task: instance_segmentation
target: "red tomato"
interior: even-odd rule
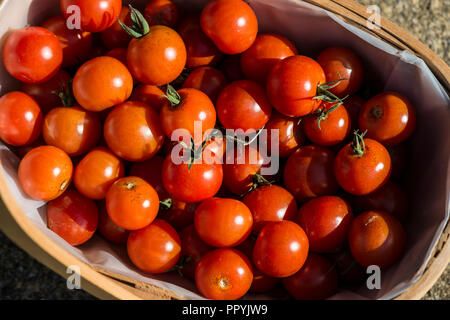
[[[81,14],[81,24],[80,26],[83,31],[98,32],[105,30],[114,24],[121,11],[122,5],[122,0],[60,0],[60,5],[63,15],[70,21],[74,19],[73,15],[77,13],[77,11],[74,12],[72,6],[78,6]]]
[[[73,167],[71,159],[64,151],[52,146],[40,146],[27,153],[20,163],[18,171],[18,176],[20,185],[27,195],[34,199],[47,201],[55,199],[61,195],[66,190],[70,183],[72,178]]]
[[[297,300],[323,300],[333,295],[337,291],[338,283],[338,275],[334,266],[325,258],[319,255],[310,253],[303,267],[295,274],[282,280],[282,282],[287,291]]]
[[[57,37],[49,30],[39,27],[25,27],[25,28],[15,31],[7,38],[2,50],[3,64],[9,73],[18,80],[28,83],[40,83],[50,80],[57,73],[61,66],[63,59],[63,51],[60,43]]]
[[[35,100],[30,96],[24,93],[18,91],[14,91],[6,94],[0,98],[0,138],[7,143],[16,146],[21,146],[33,143],[40,135],[42,127],[43,118],[41,110]]]
[[[129,43],[131,40],[131,36],[126,33],[116,19],[115,19],[114,23],[107,29],[101,32],[100,37],[102,42],[107,48],[111,49],[120,48],[124,48],[128,47]],[[129,26],[132,24],[131,18],[130,11],[129,7],[123,6],[118,17],[119,20],[126,25]]]
[[[247,293],[252,283],[253,277],[252,267],[250,262],[244,254],[234,249],[227,248],[214,250],[207,253],[202,257],[197,266],[195,273],[195,282],[198,289],[202,295],[209,299],[220,300],[233,300],[238,299]]]
[[[341,79],[346,79],[339,82],[337,86],[328,90],[338,96],[342,97],[356,93],[360,89],[363,79],[363,67],[362,62],[358,55],[350,49],[343,47],[339,47],[330,47],[322,51],[318,56],[317,61],[322,67],[325,73],[327,83]]]
[[[350,206],[342,199],[336,196],[322,196],[310,200],[300,208],[296,221],[304,230],[309,238],[310,251],[321,252],[331,252],[343,246],[346,242],[348,232],[353,216]]]
[[[265,274],[272,277],[287,277],[293,275],[303,266],[308,254],[309,245],[307,236],[301,227],[295,223],[287,220],[271,222],[266,224],[259,234],[253,250],[253,261],[256,267]]]
[[[147,5],[145,9],[144,14],[150,26],[151,25],[165,25],[171,27],[175,27],[178,22],[179,18],[179,11],[176,5],[172,1],[168,0],[150,0]]]
[[[195,270],[200,260],[205,254],[213,249],[213,248],[204,242],[198,235],[195,229],[194,225],[189,225],[181,231],[180,236],[182,245],[181,252],[181,256],[186,260],[186,264],[183,265],[181,271],[183,275],[193,279],[195,275]]]
[[[367,137],[374,139],[385,145],[395,145],[400,143],[407,139],[412,133],[416,124],[416,117],[414,108],[407,98],[400,94],[391,92],[382,93],[372,98],[364,104],[360,112],[359,119],[359,126],[362,131],[367,130]]]
[[[199,90],[203,92],[214,102],[215,102],[219,94],[227,84],[228,82],[222,72],[214,68],[210,67],[199,67],[191,72],[184,82],[183,84],[183,88],[194,88]]]
[[[356,95],[352,95],[345,99],[344,103],[345,103],[344,107],[346,108],[350,118],[351,129],[351,133],[352,132],[357,129],[358,129],[358,123],[359,113],[361,109],[365,102],[361,97]]]
[[[240,62],[242,71],[247,78],[265,84],[267,78],[271,70],[276,63],[288,57],[293,56],[298,54],[294,44],[283,36],[271,33],[259,34],[250,48],[241,55]]]
[[[247,50],[254,43],[258,29],[258,23],[256,15],[248,4],[241,0],[212,0],[203,9],[200,19],[201,26],[206,35],[210,38],[221,51],[227,54],[238,54]]]
[[[268,77],[266,86],[268,97],[274,108],[286,116],[297,117],[306,115],[316,110],[322,101],[313,98],[319,94],[318,86],[326,82],[325,74],[323,70],[317,62],[310,58],[296,55],[284,59],[278,62],[271,70]]]
[[[142,102],[147,104],[159,113],[164,104],[167,100],[164,95],[166,94],[157,86],[140,84],[134,89],[130,100]]]
[[[240,63],[240,55],[231,55],[224,58],[220,65],[220,69],[225,75],[229,81],[233,81],[244,80],[245,78],[241,70]]]
[[[382,268],[386,268],[390,266],[398,260],[404,252],[406,241],[406,234],[399,221],[385,211],[374,211],[365,212],[355,218],[350,228],[348,239],[351,252],[357,262],[364,266],[376,265]]]
[[[115,154],[124,159],[130,161],[143,161],[151,158],[160,150],[164,142],[164,135],[159,122],[159,115],[149,106],[144,103],[135,101],[128,101],[117,106],[110,112],[105,121],[104,126],[104,137],[106,142],[109,147]]]
[[[84,108],[90,111],[101,111],[124,102],[130,97],[133,87],[133,79],[127,67],[120,61],[112,57],[102,56],[88,61],[81,66],[76,73],[73,82],[73,94],[78,103]]]
[[[241,129],[245,132],[255,131],[263,127],[270,119],[272,108],[267,98],[264,88],[255,82],[248,80],[239,80],[228,85],[222,90],[217,99],[216,105],[218,117],[220,121],[225,128],[234,130]]]
[[[252,214],[247,206],[240,201],[232,199],[220,198],[210,198],[205,200],[197,207],[194,218],[194,224],[197,232],[201,239],[210,245],[217,247],[233,247],[238,245],[244,241],[249,235],[252,229],[253,223]]]
[[[162,175],[161,175],[164,159],[163,157],[159,156],[155,156],[148,160],[140,162],[133,163],[130,169],[130,175],[141,178],[148,182],[156,191],[161,201],[162,201],[171,197],[164,188],[162,181]]]
[[[337,192],[338,186],[333,171],[334,154],[327,148],[312,145],[298,148],[288,159],[284,169],[284,182],[286,189],[290,191],[296,198],[299,202],[305,202],[311,198],[323,195],[331,195]]]
[[[145,272],[156,274],[164,273],[172,268],[177,262],[180,256],[181,250],[181,241],[179,236],[175,230],[166,222],[156,218],[151,224],[139,230],[130,232],[127,243],[127,248],[128,256],[136,267]]]
[[[186,227],[194,223],[194,217],[195,213],[198,203],[187,203],[176,199],[172,199],[172,203],[170,208],[166,210],[160,210],[158,217],[159,218],[166,221],[178,231],[182,230]]]
[[[107,192],[110,186],[118,179],[124,176],[124,167],[122,161],[106,148],[102,147],[97,147],[84,156],[75,169],[74,178],[74,184],[78,191],[88,198],[99,200],[105,198]]]
[[[99,222],[98,229],[100,233],[104,238],[113,243],[120,244],[124,244],[127,242],[129,231],[116,225],[111,219],[108,214],[106,208],[105,201],[100,201],[102,202],[98,202],[99,218]]]
[[[74,190],[69,189],[56,199],[49,202],[46,211],[48,228],[57,234],[71,245],[75,246],[80,245],[88,241],[93,235],[97,229],[99,216],[95,202],[86,198]]]

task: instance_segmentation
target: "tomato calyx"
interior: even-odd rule
[[[121,22],[119,17],[117,17],[117,20],[119,24],[126,33],[132,37],[138,39],[143,37],[149,33],[150,31],[150,27],[147,21],[140,11],[136,9],[131,5],[129,5],[130,10],[130,14],[132,23],[132,27],[130,27]]]
[[[66,83],[60,82],[61,89],[60,91],[56,90],[55,90],[50,93],[57,95],[61,100],[63,106],[66,107],[70,107],[74,105],[75,101],[72,91],[72,86],[73,80],[70,80],[70,81]]]
[[[345,100],[348,96],[348,95],[342,99],[337,96],[330,91],[329,90],[337,86],[342,82],[340,81],[349,80],[345,78],[341,78],[340,74],[338,73],[339,78],[336,80],[317,85],[317,92],[316,90],[317,95],[311,99],[317,100],[321,100],[327,102],[336,103],[340,103],[342,104],[344,99]]]
[[[330,108],[327,110],[326,111],[325,107],[318,110],[317,115],[317,119],[316,119],[319,130],[321,130],[321,126],[320,123],[326,119],[328,115],[329,114],[335,110],[343,104],[343,102],[342,101],[335,104]],[[342,99],[343,100],[346,98]]]
[[[241,195],[242,198],[248,194],[259,187],[267,185],[271,185],[276,181],[269,181],[260,174],[258,173],[257,173],[252,176],[252,184],[248,191]]]
[[[159,210],[169,210],[172,206],[173,202],[171,198],[167,198],[167,199],[160,201],[159,202],[159,206],[160,204]]]
[[[378,105],[374,107],[373,107],[370,113],[371,113],[372,116],[376,119],[380,119],[383,115],[383,111]]]
[[[177,106],[181,103],[181,97],[177,91],[172,85],[168,84],[167,85],[166,94],[163,95],[169,102],[171,106],[173,108]]]
[[[364,137],[367,132],[367,129],[366,131],[362,133],[358,130],[356,130],[354,132],[354,136],[352,144],[351,142],[351,147],[352,149],[354,154],[359,157],[363,156],[365,152],[365,146]]]
[[[212,139],[216,137],[215,133],[217,129],[213,129],[207,136],[199,147],[197,149],[194,140],[191,135],[190,142],[190,146],[189,146],[184,142],[183,141],[179,142],[182,146],[183,148],[189,152],[190,152],[190,156],[188,166],[188,170],[189,172],[191,168],[195,161],[196,160],[201,159],[203,152],[206,147],[208,142]]]

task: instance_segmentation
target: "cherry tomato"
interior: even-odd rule
[[[128,70],[127,61],[127,49],[125,48],[116,48],[107,52],[105,55],[116,59],[123,63],[127,68]],[[138,82],[132,75],[133,82],[133,86],[137,84]]]
[[[120,48],[124,48],[128,47],[129,43],[131,40],[131,36],[126,33],[121,26],[116,18],[114,23],[108,28],[100,33],[100,37],[102,42],[107,48],[111,49]],[[129,7],[123,6],[118,17],[119,20],[126,25],[129,26],[132,24],[131,18],[130,11]]]
[[[198,203],[188,203],[176,199],[172,199],[171,207],[167,210],[160,210],[158,218],[162,219],[166,221],[178,231],[182,230],[186,227],[194,223],[194,217],[195,213]]]
[[[78,6],[81,14],[81,28],[83,31],[98,32],[105,30],[115,23],[121,11],[122,5],[122,0],[60,0],[60,5],[62,12],[66,19],[72,20],[74,13],[72,6]]]
[[[217,69],[210,67],[199,67],[191,72],[184,82],[183,84],[183,88],[194,88],[199,90],[203,92],[214,102],[215,102],[219,94],[227,84],[228,82],[222,72]]]
[[[242,72],[240,65],[240,55],[231,55],[224,58],[220,65],[220,69],[225,75],[229,81],[234,81],[242,80],[246,79]]]
[[[200,19],[201,26],[204,32],[215,44],[221,51],[227,54],[238,54],[247,50],[254,43],[258,29],[258,23],[256,15],[248,4],[241,0],[212,0],[203,9]]]
[[[78,103],[84,108],[90,111],[101,111],[121,103],[128,99],[132,93],[133,81],[131,74],[125,65],[117,59],[111,57],[103,56],[90,60],[82,65],[76,73],[73,82],[73,90],[74,96]]]
[[[226,129],[241,129],[245,132],[255,131],[263,127],[270,119],[272,108],[266,96],[264,88],[255,82],[248,80],[241,80],[232,83],[226,86],[219,95],[217,99],[216,105],[218,117],[220,121]]]
[[[15,78],[23,82],[30,83],[40,83],[50,80],[57,73],[61,66],[63,59],[63,51],[60,43],[57,37],[50,31],[44,28],[38,27],[25,27],[25,28],[15,31],[7,38],[2,50],[3,64],[9,73]]]
[[[414,108],[407,98],[400,94],[391,92],[382,93],[374,97],[365,103],[360,111],[359,120],[360,129],[363,131],[367,130],[367,137],[374,139],[386,145],[395,145],[400,143],[407,139],[412,133],[416,124],[416,117]]]
[[[295,223],[287,220],[280,221],[268,222],[260,232],[256,241],[253,251],[253,261],[256,267],[265,274],[272,277],[287,277],[293,275],[303,266],[308,254],[309,245],[307,236],[301,227]]]
[[[77,29],[69,30],[67,27],[67,22],[63,15],[59,15],[50,18],[44,21],[41,26],[47,29],[55,34],[59,40],[63,50],[63,58],[62,67],[67,67],[77,65],[86,60],[90,54],[93,47],[93,38],[91,32],[84,32]]]
[[[334,266],[325,258],[319,255],[310,253],[303,267],[295,274],[282,280],[282,282],[287,291],[297,300],[323,300],[333,295],[337,291],[338,283],[338,274]]]
[[[75,168],[74,177],[74,182],[75,186],[80,193],[89,198],[99,200],[105,198],[107,192],[110,186],[118,179],[124,176],[124,167],[122,161],[106,148],[102,147],[97,147],[84,156],[84,157]]]
[[[239,251],[234,249],[227,248],[225,249],[216,249],[205,254],[198,263],[195,273],[195,282],[198,289],[202,295],[209,299],[220,300],[233,300],[238,299],[247,293],[252,283],[253,277],[252,267],[250,262],[244,254]]]
[[[314,197],[325,195],[331,195],[337,192],[338,186],[333,171],[334,154],[327,148],[312,145],[298,148],[288,159],[284,169],[284,182],[286,189],[290,191],[296,198],[299,202],[304,202]]]
[[[165,25],[170,27],[174,27],[177,25],[179,18],[179,11],[176,5],[172,1],[168,0],[150,0],[145,8],[144,15],[150,25]]]
[[[353,221],[349,231],[348,239],[351,252],[357,262],[364,266],[376,265],[382,268],[387,268],[398,260],[401,256],[405,248],[406,240],[406,233],[398,220],[386,212],[382,211],[367,211],[356,217]]]
[[[148,160],[140,162],[133,163],[133,164],[130,170],[130,175],[141,178],[148,182],[156,191],[161,201],[170,198],[170,196],[164,188],[161,175],[164,159],[163,157],[159,156],[155,156]]]
[[[98,230],[103,237],[109,241],[113,243],[120,244],[124,244],[127,242],[129,231],[116,225],[111,219],[108,214],[106,208],[105,201],[100,201],[102,202],[98,202],[99,220]]]
[[[365,102],[361,97],[356,95],[354,95],[347,97],[344,101],[344,107],[346,108],[350,118],[351,129],[351,133],[352,132],[357,129],[358,129],[358,123],[359,113],[361,109]]]
[[[273,66],[278,62],[288,57],[293,56],[298,54],[294,44],[286,38],[280,35],[271,33],[258,35],[250,48],[241,55],[240,62],[242,71],[247,78],[264,84]]]
[[[322,101],[313,98],[318,95],[318,86],[326,82],[325,74],[323,70],[317,62],[310,58],[303,56],[296,55],[284,59],[278,62],[271,70],[268,77],[266,86],[268,97],[274,108],[286,116],[297,117],[306,115],[316,110]]]
[[[318,56],[317,61],[322,67],[325,73],[327,82],[330,82],[342,79],[336,87],[330,89],[329,91],[338,96],[342,97],[356,93],[360,89],[363,79],[363,68],[362,61],[355,52],[348,48],[335,46],[336,47],[330,47],[322,51]]]
[[[22,146],[33,143],[39,136],[41,131],[43,119],[41,110],[35,100],[30,96],[24,93],[18,91],[14,91],[6,94],[0,98],[0,138],[7,143],[16,146]]]
[[[80,245],[88,241],[93,235],[97,229],[99,216],[97,207],[94,201],[86,198],[76,191],[71,189],[69,189],[57,198],[49,202],[46,211],[48,228],[57,234],[71,245],[75,246]]]
[[[20,163],[18,171],[18,176],[20,185],[27,195],[34,199],[47,201],[55,199],[61,195],[67,188],[71,182],[73,167],[70,157],[63,151],[53,146],[40,146],[27,153]]]
[[[352,211],[349,205],[342,199],[336,196],[321,196],[310,200],[300,208],[296,221],[304,230],[309,238],[310,251],[321,252],[331,252],[341,247],[346,243],[348,231],[353,217]]]
[[[164,221],[156,218],[151,224],[139,230],[130,232],[127,243],[127,249],[128,255],[135,266],[141,270],[148,273],[157,274],[163,273],[171,269],[177,262],[180,256],[181,250],[181,240],[174,228]]]
[[[158,86],[139,84],[133,91],[132,95],[130,99],[133,101],[137,101],[142,102],[147,104],[159,113],[164,104],[168,100],[164,96],[165,94]]]
[[[135,101],[128,101],[117,106],[110,112],[105,121],[104,126],[104,137],[106,142],[109,147],[115,154],[124,159],[130,161],[143,161],[151,158],[160,150],[164,142],[164,135],[159,122],[159,115],[149,106],[144,103]]]
[[[181,252],[181,257],[188,261],[183,266],[181,270],[183,275],[193,279],[195,275],[195,270],[200,260],[205,254],[213,249],[213,248],[204,242],[198,235],[195,229],[194,225],[189,225],[181,231],[180,236],[182,245]]]

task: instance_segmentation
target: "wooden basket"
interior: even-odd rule
[[[166,290],[125,277],[119,276],[89,265],[76,258],[62,248],[58,246],[35,227],[15,201],[6,183],[5,177],[0,174],[0,193],[3,200],[0,204],[0,227],[5,234],[20,247],[42,263],[63,277],[67,277],[66,266],[75,265],[79,266],[82,277],[82,288],[96,297],[103,299],[179,299],[181,298]],[[304,0],[307,2],[332,12],[345,21],[368,32],[400,49],[408,50],[424,60],[428,66],[446,90],[450,92],[450,70],[445,62],[425,45],[416,39],[406,31],[385,18],[381,18],[380,28],[369,30],[366,22],[370,15],[365,7],[350,0]],[[411,287],[395,299],[421,299],[440,276],[447,266],[450,260],[450,247],[449,240],[450,228],[447,224],[422,277]]]

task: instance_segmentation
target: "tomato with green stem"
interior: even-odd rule
[[[194,88],[199,90],[207,94],[211,101],[215,102],[219,94],[225,87],[227,85],[228,81],[222,72],[217,69],[210,67],[200,67],[193,70],[186,79],[183,84],[182,88]]]

